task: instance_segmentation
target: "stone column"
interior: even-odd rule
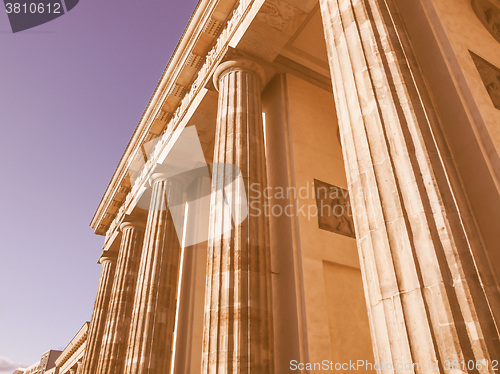
[[[109,374],[122,373],[124,368],[124,358],[127,352],[127,345],[135,292],[138,274],[139,262],[141,254],[145,222],[137,221],[129,221],[121,224],[120,228],[122,232],[121,246],[119,252],[116,270],[107,321],[100,356],[97,373],[102,374]]]
[[[483,361],[479,373],[491,372],[491,360],[499,357],[497,332],[491,310],[483,289],[492,286],[486,276],[481,279],[473,258],[484,250],[476,232],[448,153],[440,134],[438,122],[414,61],[410,47],[392,0],[320,0],[345,163],[355,220],[357,239],[376,361],[388,363],[422,363],[422,368],[414,367],[414,373],[452,372],[445,367],[445,360],[488,360],[489,370]],[[437,360],[441,363],[432,368],[427,364]],[[392,372],[409,372],[396,369]]]
[[[241,185],[231,164],[239,167],[243,177],[242,181],[248,195],[251,183],[261,193],[267,184],[261,102],[261,89],[264,75],[260,67],[253,62],[242,60],[221,63],[214,76],[214,82],[219,91],[218,112],[214,157],[213,183],[216,191],[212,198],[208,255],[202,369],[202,374],[229,373],[258,373],[265,374],[273,372],[272,316],[271,312],[269,231],[267,217],[254,211],[242,223],[235,225],[232,231],[220,235],[231,216],[235,222],[241,222],[245,215],[244,206],[237,200]],[[263,209],[263,201],[261,197],[252,202],[256,208]],[[231,180],[236,182],[228,187]]]
[[[125,367],[125,374],[160,374],[169,373],[172,353],[172,344],[175,319],[177,285],[178,281],[180,248],[179,242],[172,219],[166,208],[167,196],[177,198],[182,194],[182,188],[178,183],[168,180],[165,175],[159,173],[152,175],[152,193],[143,246],[136,289]]]
[[[81,374],[83,369],[82,361],[78,361],[77,363],[76,374]]]
[[[116,260],[117,256],[116,252],[104,251],[99,260],[102,265],[102,268],[97,293],[87,339],[82,372],[85,374],[96,374],[97,367],[101,348],[101,344],[103,337],[110,299],[116,265]]]

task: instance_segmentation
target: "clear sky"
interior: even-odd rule
[[[103,244],[103,237],[96,236],[89,227],[90,221],[121,156],[196,5],[197,0],[80,0],[79,4],[67,14],[51,22],[23,32],[12,34],[4,8],[0,8],[0,198],[0,374],[10,374],[14,366],[30,365],[40,359],[41,354],[50,349],[62,349],[91,316],[100,270],[96,262]]]

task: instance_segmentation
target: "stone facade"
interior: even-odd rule
[[[57,369],[56,365],[56,361],[62,353],[62,351],[53,350],[49,350],[42,355],[40,361],[36,363],[25,369],[19,369],[15,370],[13,374],[46,374],[55,373]]]
[[[496,73],[487,75],[474,56],[481,56],[491,69],[500,65],[500,50],[497,38],[497,0],[219,0],[201,0],[137,128],[90,224],[97,234],[105,236],[100,283],[78,374],[243,373],[334,372],[493,373],[499,369],[500,262],[500,114],[493,91],[498,87]],[[323,202],[331,208],[332,217],[318,215]],[[350,362],[364,363],[356,368],[341,366]],[[198,207],[205,198],[210,202],[205,210]],[[203,163],[195,155],[202,152]]]

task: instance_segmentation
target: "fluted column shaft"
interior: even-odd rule
[[[265,374],[273,372],[272,324],[270,294],[270,256],[268,223],[266,215],[251,215],[240,224],[235,225],[232,231],[220,235],[231,216],[237,222],[241,222],[246,213],[244,208],[237,199],[243,183],[248,194],[251,185],[262,192],[266,185],[266,174],[261,102],[262,74],[259,67],[248,61],[232,61],[221,64],[214,77],[214,82],[219,91],[218,112],[214,157],[213,181],[216,193],[212,195],[208,257],[202,367],[202,374],[256,373]],[[231,164],[239,166],[243,179],[237,179],[235,168],[222,166]],[[263,201],[252,201],[262,207]],[[230,181],[235,182],[228,188]]]
[[[473,256],[481,256],[483,250],[467,206],[463,204],[459,183],[439,131],[439,124],[420,76],[392,0],[320,0],[345,163],[355,220],[357,239],[376,361],[390,363],[422,363],[422,368],[414,368],[414,372],[425,373],[447,372],[444,360],[489,360],[489,370],[484,362],[479,372],[491,372],[491,360],[499,358],[497,349],[498,333],[483,288],[490,277],[485,275],[481,280]],[[430,368],[428,362],[440,361],[439,368]]]
[[[85,374],[96,374],[101,347],[109,305],[116,265],[117,254],[113,252],[104,252],[99,261],[102,265],[102,269],[92,316],[87,340],[82,372]]]
[[[122,373],[124,369],[124,357],[126,356],[129,331],[134,301],[135,290],[137,282],[139,263],[143,241],[144,229],[145,223],[138,221],[124,222],[120,227],[122,232],[122,236],[110,304],[103,340],[97,372],[100,374],[113,374]]]
[[[83,366],[81,361],[80,360],[77,364],[76,374],[81,374],[83,369]]]
[[[173,196],[179,201],[178,196],[182,194],[182,188],[176,183],[169,182],[163,175],[153,175],[152,188],[152,195],[146,228],[137,284],[125,366],[125,374],[160,374],[169,373],[172,353],[172,344],[175,321],[176,297],[179,269],[180,247],[173,222],[170,215],[166,209],[167,195]]]

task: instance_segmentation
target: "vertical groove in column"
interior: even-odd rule
[[[173,222],[166,208],[167,194],[178,194],[183,192],[179,188],[173,185],[163,177],[153,175],[153,188],[140,265],[134,301],[134,305],[125,366],[125,374],[158,374],[169,373],[172,355],[172,344],[175,319],[175,305],[177,286],[180,250],[179,243]]]
[[[270,296],[270,255],[268,225],[266,214],[250,216],[231,230],[220,235],[225,224],[232,218],[239,222],[246,212],[238,200],[240,188],[244,188],[249,193],[251,183],[255,183],[253,188],[262,192],[267,183],[266,176],[260,93],[261,84],[259,75],[251,67],[240,62],[230,62],[221,65],[215,79],[219,89],[219,100],[214,157],[214,164],[219,165],[214,170],[212,176],[215,192],[212,197],[208,253],[202,369],[202,374],[229,373],[273,373],[271,302]],[[251,200],[263,209],[264,201],[262,193],[258,201]],[[238,178],[232,164],[238,166],[243,178]]]
[[[116,264],[116,253],[103,253],[99,261],[102,265],[101,275],[100,277],[96,299],[94,307],[87,340],[84,359],[82,372],[85,374],[96,374],[97,367],[101,348],[101,344],[105,328],[106,318],[108,311]]]
[[[97,372],[100,374],[119,374],[123,373],[124,367],[124,361],[127,351],[127,345],[132,314],[139,262],[143,242],[144,224],[137,222],[126,222],[121,225],[122,235],[120,251],[118,257],[117,265],[110,305]]]
[[[498,356],[493,343],[498,337],[471,253],[483,250],[479,241],[473,239],[473,228],[463,226],[454,199],[454,192],[448,181],[446,166],[442,164],[432,129],[434,117],[431,105],[424,106],[413,76],[399,40],[404,31],[395,29],[385,0],[320,0],[344,155],[355,220],[359,251],[376,357],[380,362],[426,362],[440,360],[490,360]]]

